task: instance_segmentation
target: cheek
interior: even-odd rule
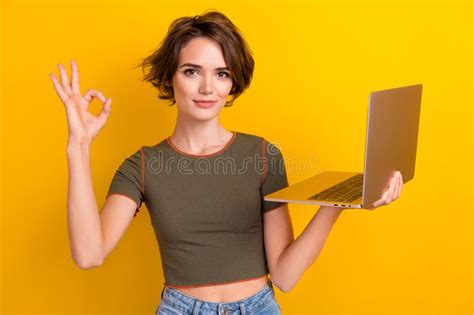
[[[230,92],[232,88],[233,84],[232,81],[224,81],[223,83],[222,81],[220,85],[219,83],[219,87],[218,90],[220,95],[224,95],[227,96]]]
[[[176,79],[178,80],[174,80],[174,89],[175,95],[177,94],[181,95],[192,94],[197,89],[197,85],[195,81],[191,80],[182,80]]]

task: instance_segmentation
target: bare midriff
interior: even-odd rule
[[[267,274],[261,277],[249,280],[235,282],[209,286],[187,287],[180,287],[168,286],[184,294],[200,300],[217,303],[224,303],[233,302],[247,298],[257,293],[264,288],[269,279]]]

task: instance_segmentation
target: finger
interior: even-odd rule
[[[65,93],[66,93],[69,95],[71,95],[71,88],[69,82],[68,76],[66,71],[63,65],[62,64],[58,64],[58,68],[60,73],[61,83],[62,86]]]
[[[103,105],[102,109],[98,116],[97,117],[105,123],[111,111],[111,105],[112,99],[109,97]]]
[[[385,198],[380,198],[379,200],[375,201],[372,205],[372,209],[379,207],[385,204]]]
[[[394,198],[397,199],[400,197],[401,191],[401,190],[403,183],[402,179],[401,174],[402,173],[398,172],[398,177],[396,191],[394,195]]]
[[[387,198],[387,204],[391,203],[394,200],[397,186],[398,184],[398,176],[396,172],[395,172],[392,177],[390,183],[389,192]]]
[[[60,98],[63,103],[67,102],[66,101],[69,97],[64,91],[61,85],[58,80],[55,76],[54,74],[50,73],[49,76],[53,83],[56,93]]]
[[[81,95],[80,94],[79,77],[78,68],[76,63],[75,60],[71,59],[70,61],[71,65],[72,79],[72,93],[77,95]]]
[[[381,205],[385,205],[390,203],[394,188],[394,180],[396,177],[397,176],[392,176],[391,180],[390,178],[390,183],[386,190],[384,192],[381,198],[374,202],[373,206],[377,207]]]
[[[403,183],[403,177],[401,173],[400,174],[400,185],[399,194],[400,196],[403,188],[404,181]]]
[[[93,98],[94,97],[98,98],[103,104],[106,100],[106,99],[102,92],[94,89],[90,89],[84,94],[83,98],[88,102],[91,102]]]
[[[384,193],[381,198],[376,201],[372,204],[374,208],[378,207],[382,205],[386,204],[387,198],[388,200],[389,193],[389,189],[387,189]]]
[[[396,174],[396,179],[394,191],[392,198],[393,196],[393,200],[399,199],[398,198],[400,182],[400,177],[398,171]]]

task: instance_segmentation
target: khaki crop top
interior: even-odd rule
[[[174,146],[169,137],[152,146],[144,146],[123,161],[114,175],[107,195],[120,194],[131,198],[137,205],[135,217],[143,201],[146,204],[159,247],[166,286],[200,286],[239,281],[265,276],[269,271],[266,260],[263,236],[263,212],[271,210],[285,203],[264,201],[263,196],[288,186],[286,171],[282,155],[277,146],[258,136],[233,131],[233,136],[226,146],[217,152],[207,155],[194,155],[183,152]]]

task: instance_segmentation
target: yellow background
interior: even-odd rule
[[[261,135],[280,145],[285,158],[303,162],[313,157],[319,162],[314,169],[288,169],[290,185],[326,169],[362,171],[368,96],[370,91],[419,83],[423,84],[423,91],[415,179],[404,186],[401,197],[392,204],[372,211],[346,210],[334,227],[320,256],[289,293],[275,292],[284,314],[346,314],[393,313],[400,314],[473,314],[472,121],[472,1],[189,1],[3,1],[1,15],[2,59],[2,234],[1,313],[108,313],[153,314],[160,300],[163,278],[158,248],[145,204],[121,241],[100,268],[82,271],[72,262],[68,241],[66,216],[67,172],[66,148],[67,126],[64,108],[55,93],[48,74],[57,73],[56,63],[63,63],[70,72],[69,59],[75,58],[79,66],[82,89],[97,88],[113,98],[112,113],[106,126],[92,145],[91,164],[96,200],[101,207],[114,172],[120,163],[140,146],[156,144],[172,132],[177,111],[156,98],[154,87],[140,82],[140,70],[132,67],[159,45],[172,19],[182,16],[200,14],[210,7],[222,11],[242,30],[254,54],[256,65],[252,86],[231,107],[223,110],[222,121],[227,129]],[[319,207],[290,204],[296,237],[300,234]],[[94,100],[91,111],[98,114],[101,104]]]

